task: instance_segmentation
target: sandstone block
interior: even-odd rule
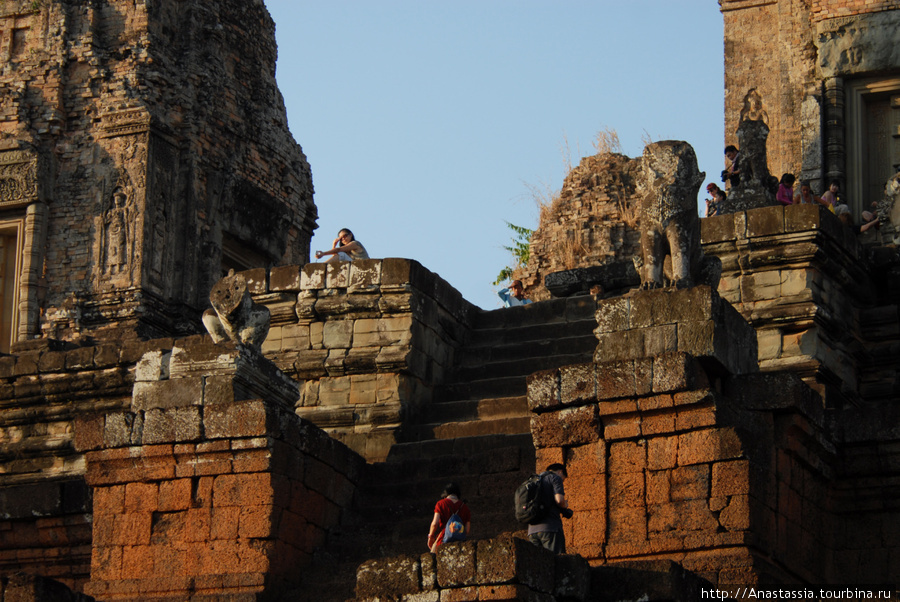
[[[38,369],[42,372],[61,372],[65,370],[66,353],[62,351],[45,351],[40,357],[38,364]]]
[[[568,408],[560,411],[537,415],[531,417],[531,431],[536,447],[552,447],[592,443],[599,438],[600,423],[596,405],[574,408]]]
[[[269,275],[269,291],[276,292],[298,291],[302,288],[301,279],[302,267],[297,265],[291,265],[289,266],[278,266],[271,268]]]
[[[265,436],[268,432],[268,412],[265,401],[257,400],[228,403],[218,403],[205,406],[203,416],[203,427],[206,439],[224,439]]]
[[[678,436],[658,436],[648,439],[647,445],[647,468],[650,470],[662,470],[674,468],[678,462]]]
[[[267,272],[266,268],[253,268],[253,269],[241,271],[240,273],[245,279],[247,286],[247,291],[252,295],[262,295],[268,292],[267,289]]]
[[[113,448],[127,446],[140,442],[141,438],[142,429],[135,429],[136,417],[134,413],[126,412],[106,414],[103,435],[103,444],[107,447]],[[142,421],[139,422],[142,428]]]
[[[740,458],[743,454],[743,445],[736,431],[731,428],[718,428],[690,432],[678,435],[678,465],[683,466],[701,463],[735,459]]]
[[[375,319],[361,319],[354,321],[352,334],[354,346],[361,347],[399,345],[409,345],[412,339],[413,318],[411,314],[398,317],[386,317]]]
[[[315,290],[301,290],[298,294],[296,304],[294,309],[296,317],[302,321],[311,321],[317,319],[316,304],[318,297]]]
[[[103,414],[84,414],[76,417],[74,423],[74,441],[75,449],[79,451],[84,451],[102,448],[104,444],[105,418]]]
[[[301,268],[300,277],[300,288],[305,291],[310,290],[318,290],[326,288],[326,281],[327,263],[308,263]]]
[[[412,281],[413,273],[416,268],[422,269],[417,262],[411,260],[399,258],[386,258],[382,260],[382,285],[389,287],[399,287],[408,286]]]
[[[135,411],[158,409],[181,408],[203,404],[203,380],[200,376],[191,378],[182,378],[152,382],[135,382],[131,408]]]
[[[652,389],[654,393],[671,393],[693,388],[698,380],[697,375],[702,371],[692,356],[685,353],[679,352],[672,352],[653,358],[653,372]]]
[[[714,216],[700,220],[701,232],[701,244],[707,244],[730,241],[735,238],[733,214],[727,214]]]
[[[784,218],[785,208],[780,206],[774,206],[748,210],[746,213],[746,234],[748,238],[770,236],[775,236],[784,233]]]
[[[627,297],[616,297],[610,299],[598,301],[596,313],[597,327],[594,332],[598,335],[623,331],[631,328],[630,316],[631,306],[631,300]]]
[[[196,406],[189,407],[164,409],[152,409],[145,412],[142,440],[145,445],[176,442],[195,441],[201,439],[201,421],[200,408]]]
[[[436,560],[438,585],[442,588],[469,586],[477,583],[476,576],[476,541],[464,541],[443,544],[437,549]]]
[[[345,405],[349,402],[351,382],[349,377],[343,376],[341,377],[332,377],[322,378],[319,382],[319,392],[318,394],[319,404],[324,406],[335,405]]]
[[[382,260],[376,260],[370,259],[366,260],[353,261],[350,265],[348,280],[348,292],[352,292],[368,290],[378,290],[381,280]]]
[[[560,398],[562,405],[572,405],[591,402],[597,399],[596,389],[595,364],[578,364],[561,367],[559,371],[560,377]]]
[[[546,370],[531,374],[527,379],[527,399],[530,410],[553,408],[560,405],[559,370]]]
[[[82,370],[91,369],[93,366],[93,361],[94,347],[80,347],[66,352],[66,370]]]
[[[804,204],[800,204],[784,207],[785,232],[790,233],[818,229],[820,224],[820,214],[818,205]]]
[[[327,349],[347,348],[351,347],[354,325],[353,320],[337,320],[326,322],[323,327],[323,346]]]
[[[326,264],[326,288],[331,289],[347,288],[349,281],[349,275],[351,262],[330,262]]]
[[[553,594],[557,600],[587,600],[591,585],[590,566],[584,558],[570,554],[556,556],[556,582],[553,589]]]

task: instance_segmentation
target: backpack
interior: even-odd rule
[[[458,541],[464,541],[466,538],[465,526],[457,513],[454,513],[448,520],[445,527],[444,534],[443,543]]]
[[[542,492],[542,475],[538,474],[534,474],[519,485],[515,492],[515,514],[516,518],[520,523],[529,524],[537,524],[545,517],[547,510]]]

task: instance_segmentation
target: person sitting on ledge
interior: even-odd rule
[[[789,205],[793,204],[793,199],[794,195],[793,186],[795,182],[795,177],[789,173],[784,173],[781,179],[776,195],[776,200],[780,202],[783,205]]]
[[[878,229],[880,221],[877,215],[869,211],[864,211],[862,214],[864,224],[858,225],[854,224],[849,208],[844,204],[838,211],[838,218],[847,226],[853,230],[855,234],[859,235],[874,227]]]
[[[355,240],[353,232],[345,228],[340,230],[337,237],[333,242],[332,250],[324,251],[316,251],[315,255],[317,259],[321,259],[324,255],[333,255],[327,262],[344,261],[354,261],[364,259],[369,259],[366,249],[360,242]]]
[[[498,293],[498,296],[504,301],[504,307],[512,307],[525,305],[531,303],[531,301],[525,297],[522,282],[519,280],[513,280],[509,287],[501,289]]]
[[[707,199],[706,217],[709,217],[717,215],[721,215],[722,209],[722,204],[726,199],[726,195],[725,191],[717,187],[713,194],[713,199]]]
[[[833,180],[830,184],[828,189],[822,195],[822,199],[830,204],[834,209],[835,214],[838,206],[845,204],[839,196],[840,184],[838,180]]]
[[[811,184],[807,181],[802,181],[799,190],[795,195],[793,204],[810,204],[817,203],[827,208],[834,213],[834,207],[829,203],[820,197],[815,195],[811,191]]]

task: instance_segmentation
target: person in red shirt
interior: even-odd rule
[[[447,522],[454,513],[458,514],[465,527],[466,537],[470,533],[471,515],[469,508],[460,498],[461,494],[459,486],[455,483],[449,483],[444,489],[439,500],[435,506],[434,515],[428,535],[428,546],[433,554],[444,540],[444,532]]]

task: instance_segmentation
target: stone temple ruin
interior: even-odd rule
[[[486,312],[468,303],[451,285],[413,260],[390,258],[331,264],[306,264],[315,217],[309,165],[290,135],[274,77],[274,26],[261,0],[42,2],[8,0],[0,5],[0,222],[4,257],[0,376],[0,600],[698,600],[711,591],[762,585],[895,584],[900,571],[900,318],[900,256],[895,245],[896,179],[878,203],[883,227],[860,237],[817,205],[776,206],[744,189],[746,205],[698,222],[694,213],[672,210],[698,187],[691,169],[660,169],[683,142],[660,143],[646,151],[659,165],[615,155],[588,157],[568,175],[562,196],[532,240],[533,262],[522,275],[540,303]],[[742,99],[754,88],[764,104],[768,170],[844,178],[850,191],[870,186],[852,167],[855,146],[838,153],[835,136],[869,143],[838,102],[850,95],[856,111],[893,115],[892,80],[900,66],[882,51],[900,12],[896,1],[720,0],[726,27],[726,134],[731,143]],[[556,557],[528,543],[511,513],[511,492],[526,475],[553,462],[565,462],[573,519],[564,523],[569,555]],[[436,493],[451,479],[459,482],[473,512],[474,539],[422,553]],[[750,59],[775,60],[761,36],[782,37],[777,20],[804,21],[810,40],[792,40],[796,72],[762,74]],[[820,155],[805,122],[815,106],[835,119],[821,120]],[[803,110],[770,92],[781,79],[794,83]],[[897,172],[897,147],[882,149]]]

